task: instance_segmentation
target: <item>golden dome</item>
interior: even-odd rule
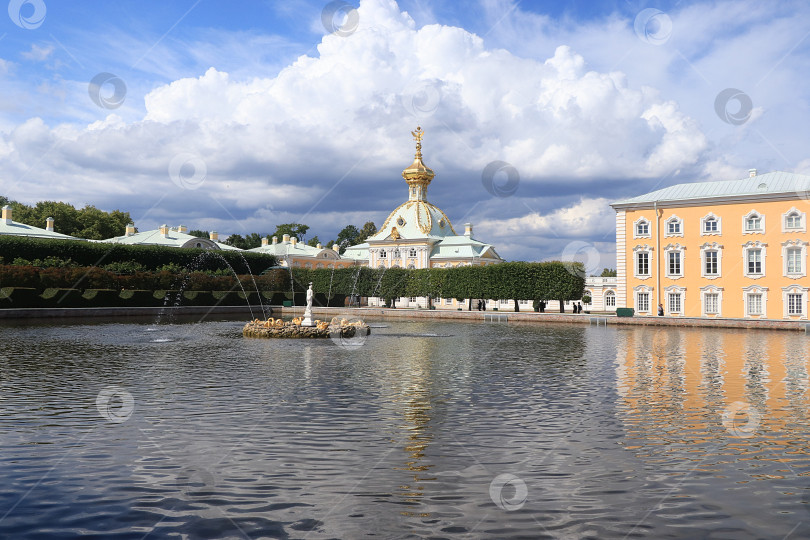
[[[416,147],[416,154],[413,162],[410,166],[403,170],[402,176],[410,185],[412,182],[424,185],[428,185],[435,175],[434,171],[422,163],[421,144],[421,139],[425,132],[418,126],[416,131],[411,132],[417,142]]]

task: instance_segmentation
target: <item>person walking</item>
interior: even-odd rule
[[[659,302],[658,309],[658,316],[664,316],[664,308],[662,304],[660,303]]]

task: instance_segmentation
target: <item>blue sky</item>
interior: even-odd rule
[[[425,130],[424,159],[437,173],[428,198],[444,210],[459,230],[470,220],[479,239],[492,243],[509,260],[546,260],[577,252],[595,267],[615,264],[613,212],[608,202],[681,182],[743,178],[749,168],[810,173],[809,117],[810,5],[799,1],[765,5],[756,1],[702,2],[471,1],[367,0],[343,3],[343,13],[355,8],[356,28],[324,27],[323,12],[341,4],[311,1],[117,1],[12,0],[0,24],[0,194],[26,202],[50,199],[130,211],[141,231],[165,223],[230,233],[271,232],[277,223],[303,221],[323,240],[333,238],[344,225],[383,220],[407,195],[400,173],[414,153],[410,132],[419,123]],[[513,195],[497,191],[507,176],[501,170],[488,190],[482,171],[493,161],[507,162],[521,178]]]

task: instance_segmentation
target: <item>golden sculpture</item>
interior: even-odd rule
[[[396,227],[393,227],[390,235],[392,240],[397,240],[400,238],[400,234],[398,232]]]

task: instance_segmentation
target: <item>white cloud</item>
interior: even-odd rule
[[[408,132],[420,123],[426,130],[425,159],[438,173],[435,183],[453,182],[451,199],[433,201],[460,214],[487,194],[478,184],[482,169],[493,160],[506,160],[521,172],[521,189],[551,189],[576,193],[602,179],[662,177],[682,168],[699,166],[709,146],[699,124],[652,88],[630,84],[620,71],[599,72],[589,68],[586,59],[564,44],[543,61],[522,58],[503,49],[487,48],[481,38],[460,28],[433,24],[420,27],[391,0],[363,0],[359,6],[360,26],[351,36],[326,35],[318,46],[319,57],[302,56],[272,77],[236,78],[214,66],[198,76],[180,79],[153,89],[144,97],[145,113],[142,119],[128,122],[114,115],[84,126],[48,126],[34,118],[3,135],[0,174],[9,180],[5,195],[29,201],[59,197],[70,201],[133,210],[133,217],[153,221],[139,226],[149,228],[169,215],[189,223],[226,207],[240,223],[252,223],[271,206],[275,215],[308,216],[315,235],[331,236],[314,229],[314,223],[333,224],[336,208],[346,217],[387,213],[382,200],[405,198],[404,182],[396,177],[414,152]],[[529,215],[502,222],[484,221],[478,231],[490,231],[497,237],[485,241],[512,241],[494,233],[501,226],[515,234],[555,235],[561,238],[600,234],[603,227],[612,227],[607,199],[593,198],[545,217]],[[198,155],[205,163],[208,175],[197,190],[185,190],[168,176],[169,162],[182,151]],[[223,234],[229,232],[222,222],[215,225]],[[499,251],[520,257],[507,246]]]
[[[51,55],[55,49],[53,45],[45,45],[41,46],[33,43],[29,51],[21,53],[21,56],[29,60],[37,62],[42,62],[48,59]]]

